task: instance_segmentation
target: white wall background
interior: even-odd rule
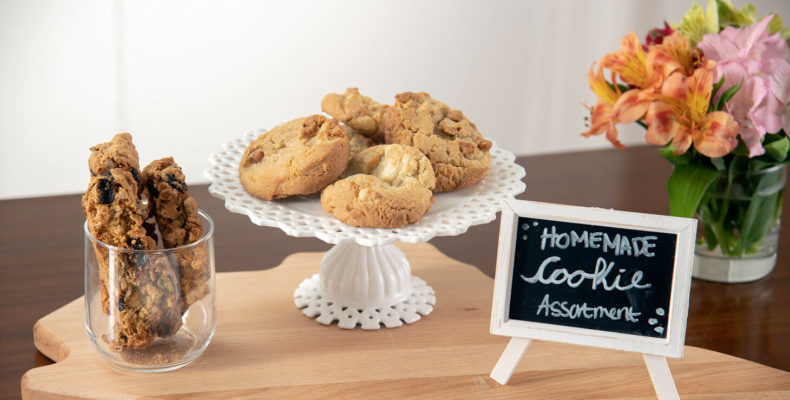
[[[619,39],[633,29],[640,37],[666,19],[677,23],[691,4],[686,0],[651,2],[637,0],[559,1],[430,1],[408,0],[356,1],[234,1],[74,0],[0,0],[0,199],[82,192],[88,183],[87,148],[125,130],[132,133],[143,163],[172,154],[184,168],[190,183],[202,183],[208,155],[220,149],[222,143],[252,128],[267,127],[293,118],[319,112],[323,94],[353,86],[382,102],[391,103],[396,92],[423,90],[465,112],[485,135],[520,155],[609,147],[605,138],[582,139],[584,110],[581,102],[595,103],[585,81],[589,64],[618,47]],[[790,2],[783,0],[754,0],[761,13],[775,10],[790,20]],[[624,128],[621,133],[625,144],[644,143],[639,128]]]

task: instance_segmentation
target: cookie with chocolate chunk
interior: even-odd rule
[[[343,171],[348,163],[350,140],[337,120],[318,115],[311,116],[296,119],[274,128],[251,142],[243,154],[239,167],[239,175],[242,185],[250,194],[265,200],[279,199],[293,195],[310,194],[320,191],[335,180]]]
[[[467,187],[481,180],[488,173],[490,162],[489,151],[493,143],[483,137],[472,122],[460,110],[455,110],[443,103],[431,98],[429,94],[424,92],[417,93],[406,92],[396,95],[396,103],[384,111],[381,117],[381,129],[385,132],[385,143],[396,143],[416,147],[428,157],[433,165],[436,176],[436,192],[451,191]]]
[[[155,218],[165,248],[174,248],[194,243],[203,237],[203,229],[198,212],[196,201],[189,194],[183,171],[175,162],[171,156],[151,162],[142,170],[141,180],[144,188],[143,193],[147,198],[150,212]],[[189,306],[204,297],[210,290],[209,286],[210,270],[206,257],[207,245],[203,243],[178,252],[176,257],[179,265],[182,311],[186,311]]]
[[[115,351],[148,347],[157,336],[167,336],[176,332],[181,326],[181,298],[176,267],[170,264],[166,257],[159,257],[154,253],[131,253],[94,244],[99,268],[102,307],[104,312],[112,317],[114,326],[109,332],[106,339]],[[92,177],[88,189],[82,199],[82,205],[89,233],[99,242],[122,249],[151,250],[156,249],[156,242],[147,232],[143,224],[147,214],[147,209],[140,200],[137,181],[130,171],[120,167],[110,169],[97,176]],[[114,251],[114,256],[110,257],[109,251]]]

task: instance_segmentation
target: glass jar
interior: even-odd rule
[[[209,344],[216,328],[216,314],[214,274],[213,222],[205,212],[199,211],[203,232],[202,239],[187,245],[168,249],[146,250],[123,249],[100,242],[89,233],[86,222],[84,227],[85,305],[85,321],[88,336],[99,354],[112,365],[127,370],[142,372],[168,371],[184,366],[199,357]]]
[[[786,170],[785,165],[778,165],[752,172],[748,171],[729,174],[725,172],[708,188],[697,210],[697,217],[700,222],[698,231],[702,233],[702,237],[696,246],[693,273],[694,277],[706,280],[731,283],[753,281],[766,276],[773,270],[776,261]]]

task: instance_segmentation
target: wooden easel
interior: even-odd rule
[[[647,367],[655,391],[659,400],[679,400],[679,395],[677,390],[665,357],[642,353],[644,361]],[[532,340],[523,338],[513,337],[508,344],[491,373],[490,377],[499,383],[503,385],[507,384],[514,370],[521,360]]]

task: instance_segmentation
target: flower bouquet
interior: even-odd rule
[[[734,261],[752,270],[742,274],[729,270],[722,276],[711,276],[712,280],[741,281],[757,279],[772,271],[775,260],[785,175],[790,143],[786,133],[790,131],[790,27],[782,28],[781,18],[773,12],[759,19],[751,3],[738,10],[727,0],[710,0],[705,9],[695,4],[679,24],[651,30],[643,44],[633,32],[621,39],[620,49],[604,56],[589,69],[588,84],[598,98],[591,111],[585,136],[604,134],[617,149],[625,147],[618,139],[617,124],[636,122],[646,129],[646,142],[661,146],[660,154],[675,166],[667,185],[671,215],[699,218],[702,236],[698,243],[695,260],[695,275],[712,264],[699,265],[701,256],[719,260],[731,269]]]

